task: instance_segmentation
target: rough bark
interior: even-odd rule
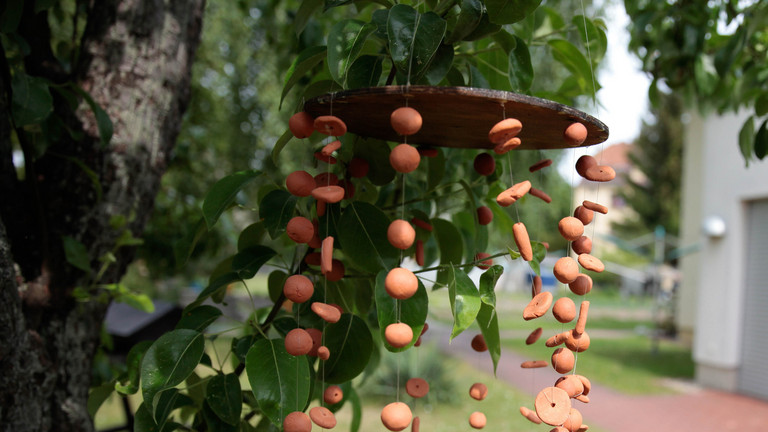
[[[71,236],[86,246],[93,268],[100,266],[99,258],[114,250],[116,261],[97,283],[117,283],[133,255],[129,247],[114,249],[120,231],[109,224],[113,216],[123,216],[135,237],[141,235],[177,135],[188,100],[191,66],[201,29],[204,0],[101,0],[92,2],[77,67],[73,76],[62,77],[62,69],[51,64],[50,49],[46,44],[45,13],[35,14],[31,7],[26,7],[19,32],[30,44],[33,53],[24,61],[27,72],[57,82],[67,78],[83,88],[107,111],[114,125],[114,135],[108,146],[101,145],[96,120],[90,108],[84,102],[73,113],[63,101],[56,101],[55,114],[73,129],[85,132],[82,139],[63,138],[51,144],[43,156],[27,164],[27,180],[16,180],[11,162],[11,125],[8,120],[9,98],[7,66],[0,76],[0,110],[0,242],[0,431],[86,431],[94,429],[86,409],[93,357],[98,347],[101,327],[107,304],[95,301],[77,302],[70,296],[74,287],[93,286],[93,277],[65,262],[61,236]],[[92,181],[74,160],[81,162],[97,174],[102,192],[100,198]]]

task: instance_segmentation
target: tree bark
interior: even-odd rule
[[[0,204],[0,393],[0,431],[88,431],[94,429],[86,408],[93,359],[100,342],[100,334],[107,303],[98,301],[76,302],[71,295],[74,287],[90,287],[96,292],[98,284],[118,283],[134,253],[129,247],[116,248],[116,240],[126,228],[139,238],[151,212],[158,187],[181,124],[181,118],[188,104],[191,67],[200,35],[204,0],[100,0],[91,2],[77,64],[72,73],[63,79],[62,68],[52,64],[45,11],[38,13],[26,6],[18,32],[32,48],[24,64],[28,74],[43,77],[56,84],[67,78],[82,88],[108,113],[115,130],[109,145],[102,145],[95,115],[84,101],[73,112],[65,101],[55,97],[54,114],[73,130],[84,132],[77,140],[68,135],[51,143],[43,155],[35,159],[27,153],[26,178],[17,180],[12,162],[11,136],[15,132],[24,147],[24,131],[16,130],[10,122],[10,75],[6,64],[0,78]],[[63,236],[70,236],[86,246],[92,269],[100,268],[101,258],[113,253],[115,260],[99,280],[67,263],[62,243]],[[82,167],[86,166],[97,176],[98,186]],[[115,227],[116,217],[128,221],[124,227]]]

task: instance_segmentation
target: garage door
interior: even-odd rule
[[[768,343],[766,343],[766,336],[768,329],[768,200],[754,201],[748,205],[748,220],[746,242],[746,277],[745,308],[743,334],[742,365],[740,373],[739,386],[742,392],[768,400]]]

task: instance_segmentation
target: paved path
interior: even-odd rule
[[[759,431],[768,429],[768,402],[739,395],[700,388],[693,385],[687,386],[684,392],[679,394],[658,396],[631,396],[618,393],[593,381],[589,404],[576,403],[583,415],[585,423],[609,432],[675,432],[690,431],[694,432]],[[531,406],[534,397],[543,387],[551,386],[560,375],[550,368],[538,369],[534,371],[520,369],[519,364],[527,359],[510,350],[503,350],[497,373],[498,378],[532,395]],[[465,360],[477,368],[493,374],[492,364],[487,353],[475,353],[470,347],[471,331],[458,336],[449,346],[448,342],[449,328],[437,325],[430,325],[430,332],[434,331],[436,337],[430,339],[439,341],[440,346],[445,352]]]

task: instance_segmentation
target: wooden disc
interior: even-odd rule
[[[490,149],[495,145],[488,140],[489,130],[506,115],[521,120],[523,127],[518,136],[523,142],[517,149],[555,149],[571,147],[562,134],[574,122],[582,123],[587,128],[587,137],[580,147],[589,146],[603,142],[608,138],[608,127],[597,119],[579,110],[548,100],[503,91],[465,87],[411,86],[390,86],[356,89],[327,94],[308,100],[303,108],[314,117],[330,114],[332,105],[332,114],[344,120],[349,131],[361,136],[401,142],[402,138],[390,125],[390,115],[395,109],[405,106],[406,98],[409,106],[417,110],[423,118],[423,127],[415,134],[408,137],[408,143],[444,147]]]
[[[552,426],[558,426],[563,424],[568,418],[571,408],[571,404],[569,396],[567,392],[557,387],[547,387],[540,391],[537,396],[534,404],[536,412],[540,419],[545,423]]]

